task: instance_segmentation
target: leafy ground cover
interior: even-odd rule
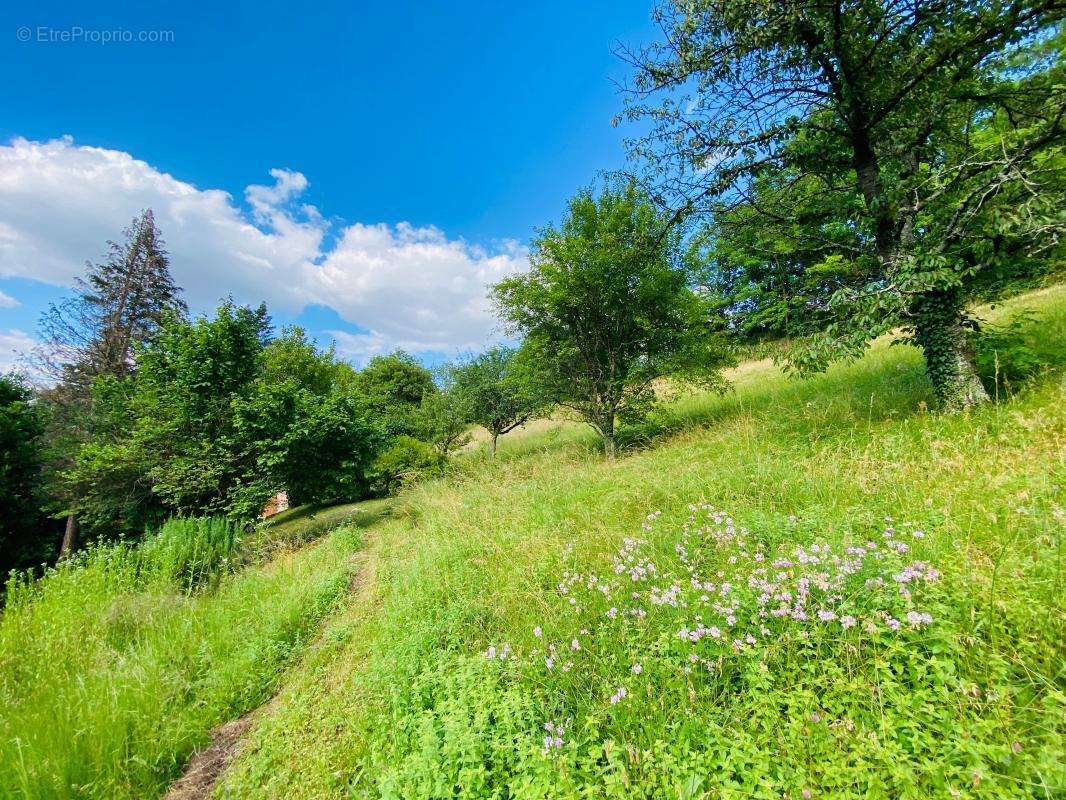
[[[1062,373],[1066,335],[1066,290],[1057,287],[1013,301],[995,312],[1004,320],[1026,308],[1025,344],[1045,365],[1024,389],[990,406],[957,417],[929,414],[931,392],[915,350],[880,343],[862,360],[806,381],[791,380],[766,361],[738,369],[729,396],[684,396],[659,418],[660,431],[680,431],[613,463],[602,462],[586,432],[565,424],[501,443],[501,458],[490,464],[473,457],[456,477],[410,489],[394,515],[374,526],[374,575],[361,598],[328,624],[323,645],[296,671],[216,791],[219,797],[570,798],[1055,797],[1065,789],[1063,671],[1062,482],[1066,407]]]

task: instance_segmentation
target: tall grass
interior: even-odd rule
[[[176,518],[167,521],[156,533],[148,537],[137,550],[138,567],[142,574],[150,579],[172,582],[189,592],[197,587],[216,582],[234,558],[239,542],[237,525],[224,518]]]
[[[7,604],[0,619],[0,798],[145,798],[159,795],[177,774],[193,748],[204,743],[211,727],[259,705],[270,695],[287,663],[348,585],[360,536],[355,526],[340,529],[315,545],[236,574],[229,570],[239,543],[236,529],[225,521],[188,519],[170,521],[140,546],[97,544],[50,570],[39,581],[14,580],[9,586]]]
[[[1066,440],[1066,291],[1061,288],[1017,300],[1036,314],[1026,333],[1046,367],[1026,388],[1000,403],[954,417],[930,414],[931,392],[916,351],[880,343],[862,360],[806,381],[789,380],[770,364],[748,364],[735,373],[735,391],[726,397],[687,396],[664,413],[677,433],[614,463],[603,462],[590,435],[576,425],[509,441],[495,463],[475,463],[448,480],[416,487],[405,498],[405,509],[378,526],[373,547],[378,579],[366,598],[332,623],[323,649],[299,669],[222,783],[227,798],[783,798],[1052,798],[1066,793],[1064,760],[1066,595],[1062,563],[1064,444]],[[822,593],[806,620],[773,618],[761,629],[752,584],[755,554],[767,561],[802,552],[831,560],[871,541],[893,550],[883,569],[839,581],[782,567],[779,582],[797,595],[801,577]],[[746,544],[722,548],[706,525],[689,523],[691,503],[727,511]],[[938,576],[903,596],[895,576],[930,575],[917,561],[932,565]],[[700,592],[694,591],[677,546],[699,553]],[[719,607],[723,582],[739,595],[734,624]],[[651,578],[632,581],[628,570],[649,560],[658,566]],[[647,539],[631,562],[627,538]],[[679,605],[663,602],[677,579]],[[744,633],[716,638],[710,627]],[[808,558],[803,569],[824,571]],[[695,530],[703,542],[686,546]]]

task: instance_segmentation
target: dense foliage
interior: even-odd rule
[[[39,406],[34,404],[30,389],[14,376],[0,375],[0,574],[6,574],[8,570],[41,562],[51,555],[47,542],[39,536],[42,519],[39,511],[42,491],[41,438],[45,429]]]
[[[213,319],[172,320],[137,354],[138,371],[123,394],[110,393],[104,402],[119,402],[122,415],[133,421],[106,438],[97,438],[82,449],[70,477],[79,488],[82,521],[93,531],[135,530],[162,514],[220,513],[241,520],[254,519],[269,497],[285,489],[296,503],[357,499],[369,493],[369,467],[384,439],[383,424],[353,390],[347,368],[335,361],[331,352],[319,353],[298,328],[271,339],[266,308],[253,309],[225,303]]]

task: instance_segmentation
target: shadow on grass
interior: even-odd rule
[[[301,547],[344,525],[360,527],[368,527],[390,515],[393,506],[387,498],[339,505],[304,505],[281,512],[260,524],[244,543],[245,558],[250,561],[262,561],[281,550]]]
[[[734,387],[721,395],[698,393],[683,395],[653,412],[645,421],[619,430],[618,447],[624,452],[641,451],[686,431],[724,424],[742,417],[753,418],[761,428],[784,440],[825,441],[864,428],[923,414],[935,409],[935,400],[920,351],[910,345],[879,343],[857,361],[834,364],[826,372],[805,377],[787,376],[773,366],[755,366],[753,372],[740,377]],[[1015,320],[1014,329],[1024,341],[1028,355],[1038,363],[1038,370],[1005,393],[995,390],[996,375],[981,375],[1000,402],[1056,377],[1066,370],[1066,287],[1055,288],[999,306],[992,313],[997,322]],[[599,450],[596,434],[560,428],[537,441],[526,442],[506,454],[510,458],[567,447],[592,453]],[[793,412],[800,407],[804,413],[799,417]]]

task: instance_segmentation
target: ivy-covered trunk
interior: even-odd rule
[[[944,410],[957,411],[988,402],[989,396],[976,371],[972,349],[964,322],[963,306],[958,290],[928,293],[915,303],[914,341],[924,352],[927,372],[931,380],[937,398]]]

